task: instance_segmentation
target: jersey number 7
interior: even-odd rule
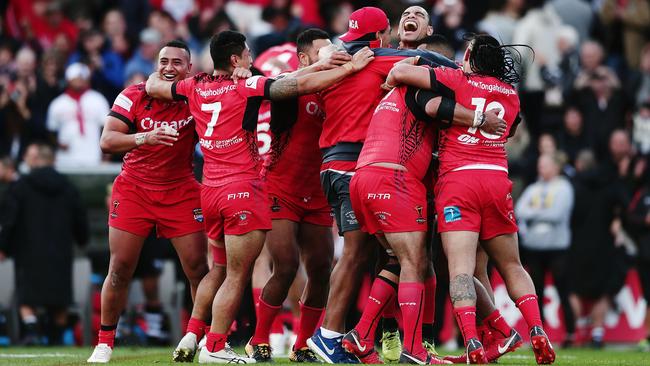
[[[211,112],[211,118],[208,124],[205,132],[204,137],[211,137],[213,133],[214,128],[218,120],[219,115],[221,110],[221,102],[216,102],[212,103],[206,104],[201,104],[201,111]]]

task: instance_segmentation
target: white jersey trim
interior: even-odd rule
[[[502,166],[491,164],[470,164],[453,169],[452,171],[473,170],[491,170],[502,171],[508,173],[508,169]]]

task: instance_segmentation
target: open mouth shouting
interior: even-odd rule
[[[418,23],[414,20],[405,20],[403,24],[404,33],[415,32],[418,30]]]

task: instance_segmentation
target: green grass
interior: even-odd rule
[[[58,366],[87,365],[85,361],[92,351],[89,347],[72,348],[68,347],[38,348],[11,347],[7,348],[0,348],[0,365],[15,365],[26,366],[31,365]],[[604,365],[650,365],[650,353],[645,353],[633,351],[609,350],[600,351],[577,349],[570,350],[559,350],[555,365],[587,365],[591,366]],[[171,347],[165,348],[142,348],[118,347],[115,351],[110,365],[178,365],[171,362]],[[499,360],[500,365],[535,365],[531,350],[524,348]],[[276,359],[275,365],[284,365],[290,363],[285,359]]]

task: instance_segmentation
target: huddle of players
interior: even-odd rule
[[[174,352],[174,361],[192,361],[200,338],[207,336],[198,358],[200,363],[251,363],[271,360],[268,332],[296,273],[299,258],[303,260],[307,274],[296,341],[289,359],[298,362],[317,362],[314,352],[329,363],[381,363],[373,347],[377,320],[388,306],[398,300],[404,331],[404,346],[399,362],[427,364],[448,363],[423,348],[421,323],[434,321],[424,308],[435,287],[426,253],[427,207],[424,179],[430,164],[438,128],[445,128],[440,134],[440,172],[435,187],[439,229],[449,263],[451,300],[466,344],[466,353],[452,361],[485,363],[522,345],[521,337],[502,320],[482,283],[473,279],[479,239],[503,276],[510,294],[530,325],[532,346],[538,363],[553,363],[554,351],[543,331],[532,283],[519,262],[504,144],[518,116],[519,101],[512,87],[504,49],[490,36],[476,36],[465,53],[463,69],[438,54],[410,49],[432,32],[425,9],[410,6],[403,14],[399,24],[400,50],[381,48],[390,38],[390,24],[381,9],[366,7],[351,14],[349,31],[341,37],[346,51],[319,58],[319,49],[330,49],[328,35],[320,30],[306,30],[297,40],[300,69],[275,79],[250,74],[251,56],[242,34],[226,31],[214,36],[210,48],[216,71],[185,79],[191,68],[189,51],[183,43],[171,42],[160,51],[158,69],[145,83],[127,88],[117,97],[101,140],[104,151],[127,151],[123,171],[116,180],[113,207],[109,217],[110,269],[102,291],[102,315],[99,342],[88,362],[109,362],[118,317],[124,306],[127,287],[132,275],[131,258],[138,257],[143,227],[157,226],[161,235],[176,239],[190,237],[199,244],[204,221],[214,266],[200,282],[191,279],[208,272],[178,241],[177,250],[192,286],[195,303],[187,332]],[[249,357],[240,356],[226,345],[227,333],[236,314],[253,265],[266,240],[274,264],[273,274],[260,295],[256,331],[246,348]],[[368,237],[374,234],[390,256],[375,282],[360,324],[344,336],[344,315],[355,294],[373,242]],[[272,157],[261,166],[255,136],[259,106],[263,99],[272,100],[271,127],[274,137]],[[345,242],[343,255],[328,278],[332,254],[331,242],[314,239],[326,236],[331,223],[328,202]],[[195,130],[205,158],[203,183],[200,192],[185,172],[191,165],[191,144],[195,142]],[[480,335],[476,328],[477,294],[479,299]],[[324,311],[323,327],[316,329]],[[322,190],[315,179],[319,170]]]

